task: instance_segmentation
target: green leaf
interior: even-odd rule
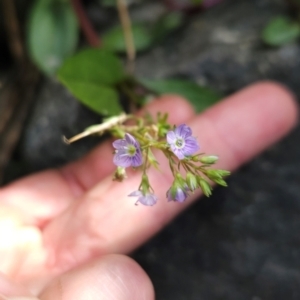
[[[78,39],[78,26],[77,21],[69,1],[47,0],[36,0],[32,8],[29,19],[29,24],[27,38],[29,53],[32,59],[42,71],[49,75],[54,74],[64,60],[74,52]]]
[[[202,111],[215,103],[223,97],[219,93],[207,87],[200,86],[193,82],[186,80],[170,79],[172,80],[148,80],[142,79],[144,80],[140,80],[141,84],[150,90],[158,94],[162,94],[169,93],[177,94],[182,96],[189,100],[194,107],[197,112]]]
[[[120,82],[125,78],[125,74],[124,69],[120,60],[115,56],[111,53],[103,50],[95,49],[88,49],[80,52],[74,56],[66,60],[65,62],[58,72],[58,79],[69,88],[69,82],[75,82],[82,83],[82,82],[99,84],[106,85],[114,85]]]
[[[289,18],[284,16],[280,16],[272,20],[271,21],[264,29],[262,33],[262,38],[265,43],[272,46],[280,46],[296,40],[300,35],[300,25]]]
[[[118,83],[125,79],[125,73],[121,61],[111,53],[104,50],[94,49],[87,49],[66,60],[64,64],[58,72],[58,78],[71,92],[81,102],[98,113],[112,115],[120,113],[122,109],[119,103],[118,94],[114,87]]]
[[[110,7],[115,7],[116,5],[116,0],[101,0],[99,1],[98,1],[100,5]]]
[[[118,26],[111,29],[105,33],[102,37],[102,47],[105,49],[118,52],[126,52],[126,47],[123,30],[121,26]],[[134,24],[132,27],[132,32],[134,40],[135,48],[138,52],[146,49],[150,47],[152,42],[151,36],[145,25],[139,24]]]
[[[160,41],[169,34],[183,24],[184,18],[182,13],[178,12],[171,12],[166,14],[162,17],[157,22],[152,30],[152,35],[153,39],[157,42]]]
[[[82,103],[94,111],[100,114],[109,115],[115,115],[121,113],[122,109],[119,103],[119,98],[118,94],[116,90],[110,87],[102,85],[86,82],[79,82],[75,81],[73,82],[69,81],[68,85],[73,95],[79,99],[81,103]]]

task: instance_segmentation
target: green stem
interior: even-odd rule
[[[130,113],[135,113],[139,105],[141,105],[141,104],[137,96],[133,91],[128,85],[126,82],[122,82],[119,86],[121,91],[127,96],[130,102],[129,101],[130,107]]]

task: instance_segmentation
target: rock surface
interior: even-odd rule
[[[90,138],[76,143],[76,146],[70,145],[66,145],[63,141],[62,136],[70,137],[79,133],[93,124],[101,123],[100,117],[89,110],[82,105],[58,82],[52,79],[44,79],[37,93],[37,101],[23,134],[19,147],[22,160],[26,161],[28,170],[33,171],[51,167],[57,167],[69,161],[79,158],[99,142],[99,138]]]
[[[300,238],[298,233],[300,226],[300,159],[299,126],[290,136],[242,168],[229,179],[229,188],[216,190],[214,196],[209,199],[203,199],[193,206],[155,238],[132,255],[145,269],[154,283],[158,300],[265,300],[300,299]],[[257,80],[270,79],[278,80],[289,87],[299,96],[300,92],[300,44],[296,43],[276,49],[265,47],[260,40],[260,33],[265,24],[273,17],[288,12],[283,0],[228,0],[202,14],[191,18],[186,26],[150,52],[140,56],[137,62],[138,75],[151,78],[155,77],[184,76],[218,89],[227,95]],[[98,141],[90,139],[73,147],[68,147],[61,143],[61,136],[75,134],[91,124],[97,122],[97,117],[82,107],[55,82],[45,82],[40,90],[36,106],[25,130],[19,149],[19,157],[32,165],[31,169],[38,169],[58,165],[80,156]]]

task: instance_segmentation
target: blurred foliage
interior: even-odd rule
[[[48,76],[57,76],[58,80],[67,87],[74,96],[82,103],[94,111],[102,115],[112,115],[119,114],[123,109],[120,103],[121,94],[135,106],[140,106],[147,95],[169,93],[176,93],[189,99],[198,112],[211,105],[220,99],[220,95],[207,87],[202,87],[192,82],[185,80],[140,80],[128,75],[120,59],[112,52],[123,53],[127,52],[124,37],[124,29],[120,25],[111,28],[104,33],[101,38],[101,49],[86,49],[73,55],[78,43],[79,32],[77,24],[85,14],[84,9],[80,0],[35,0],[29,18],[28,34],[27,36],[30,55],[38,67]],[[145,51],[154,46],[183,25],[185,18],[183,12],[168,11],[164,14],[153,24],[143,23],[133,24],[131,28],[134,40],[135,51]],[[106,0],[98,2],[105,6],[116,6],[116,0]],[[74,2],[82,11],[74,13],[72,4]],[[202,0],[188,0],[193,5],[201,4]],[[93,31],[91,23],[89,29]],[[141,96],[140,90],[144,91]]]
[[[122,26],[117,26],[112,28],[104,34],[102,36],[102,48],[117,52],[121,52],[126,53],[126,47],[123,30]],[[150,32],[144,24],[134,24],[132,27],[132,31],[134,39],[134,43],[136,51],[141,51],[146,49],[150,47],[152,43],[152,38]]]
[[[190,101],[195,108],[196,112],[200,112],[210,106],[214,104],[222,98],[221,94],[210,88],[202,86],[188,80],[177,79],[161,80],[140,80],[140,81],[145,87],[159,95],[164,94],[176,94],[180,95]]]
[[[262,33],[262,38],[265,43],[271,46],[281,46],[294,41],[300,37],[300,26],[299,22],[297,22],[288,17],[284,16],[280,16],[271,20],[264,29]]]
[[[69,1],[59,0],[36,0],[32,8],[29,18],[29,22],[27,38],[28,42],[29,53],[32,59],[42,71],[49,75],[55,74],[55,73],[64,60],[74,52],[77,46],[79,33],[78,29],[77,20],[71,7]]]
[[[156,22],[154,26],[149,28],[149,25],[141,23],[132,25],[132,31],[134,39],[134,45],[137,52],[147,50],[156,43],[159,42],[173,31],[180,27],[183,23],[183,14],[176,12],[171,12],[164,15]],[[126,46],[124,36],[123,28],[119,25],[113,28],[112,28],[102,35],[102,47],[109,50],[122,53],[126,53]]]

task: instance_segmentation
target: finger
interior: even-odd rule
[[[72,201],[74,197],[79,196],[85,191],[90,188],[105,177],[112,172],[115,167],[110,160],[102,159],[104,157],[108,157],[112,156],[112,149],[111,142],[107,142],[102,144],[81,159],[58,170],[49,170],[28,177],[15,182],[0,190],[0,194],[1,204],[12,206],[20,210],[26,224],[42,225],[50,219],[61,213]],[[173,111],[170,115],[170,120],[175,123],[184,122],[190,118],[194,113],[191,107],[186,101],[179,97],[171,96],[164,96],[148,105],[145,109],[154,115],[159,111],[164,112],[168,112],[171,105]]]
[[[24,296],[26,296],[25,295],[29,297],[28,299],[32,299],[31,296],[32,296],[28,290],[24,287],[12,281],[4,275],[5,274],[0,273],[0,300],[12,299],[19,299],[19,297]]]
[[[29,296],[21,296],[19,297],[20,296],[13,297],[15,296],[9,297],[7,297],[3,295],[0,295],[0,300],[39,300],[38,298]]]
[[[74,299],[79,300],[107,299],[126,300],[154,300],[154,292],[152,284],[150,280],[146,274],[136,262],[129,258],[121,255],[107,255],[88,264],[67,273],[54,280],[40,295],[40,300],[55,300],[59,299],[64,300]]]
[[[154,207],[134,206],[134,201],[126,196],[139,187],[140,174],[133,175],[120,185],[108,178],[96,186],[83,197],[81,201],[77,201],[72,207],[49,225],[44,232],[44,242],[57,259],[52,261],[55,266],[59,265],[63,268],[68,268],[101,253],[125,253],[132,250],[154,234],[195,199],[199,194],[194,195],[183,204],[175,203],[167,203],[165,195],[166,191],[171,185],[172,177],[166,172],[162,160],[161,162],[163,173],[150,171],[150,181],[159,199],[158,203]],[[204,151],[215,154],[219,154],[221,158],[219,166],[226,169],[233,170],[287,133],[296,124],[297,110],[292,95],[283,88],[273,83],[263,83],[254,85],[232,96],[208,110],[203,114],[192,119],[189,123],[192,127],[194,135],[198,137]]]

